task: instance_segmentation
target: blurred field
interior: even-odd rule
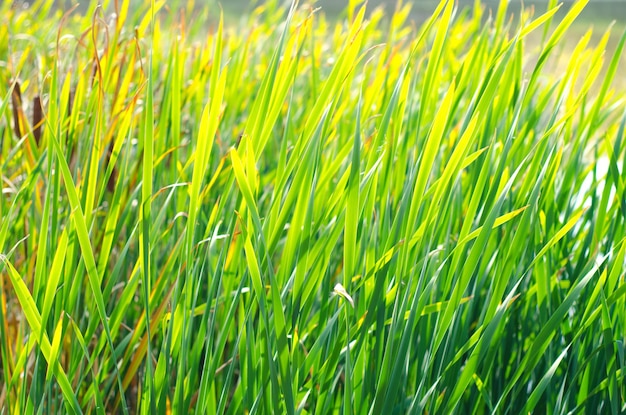
[[[623,26],[626,25],[626,0],[591,0],[585,10],[578,18],[579,22],[585,22],[591,24],[605,25],[614,20]],[[196,7],[200,7],[221,5],[226,13],[232,18],[250,11],[255,7],[265,2],[264,0],[206,0],[204,1],[196,1]],[[336,17],[340,15],[348,4],[348,0],[328,0],[306,1],[302,0],[299,4],[312,3],[321,8],[328,17]],[[412,3],[412,19],[419,23],[431,15],[438,3],[436,0],[419,0]],[[548,0],[530,0],[526,1],[514,0],[509,0],[509,9],[514,13],[520,10],[522,3],[526,8],[533,7],[539,10],[545,10]],[[396,0],[368,0],[368,8],[372,10],[377,7],[385,7],[388,12],[392,12],[397,2]],[[86,8],[90,2],[78,2],[74,0],[56,0],[57,7],[67,9],[79,3],[79,7]],[[499,1],[495,0],[483,0],[482,3],[488,8],[496,11]],[[457,4],[462,8],[473,4],[473,0],[457,0]],[[563,4],[563,13],[574,3],[570,0],[560,0]],[[179,0],[171,0],[167,2],[171,9],[175,9],[177,5],[183,3]],[[133,0],[130,4],[140,4],[139,0]],[[13,3],[24,3],[22,0]],[[404,0],[404,4],[411,2]],[[0,5],[5,2],[1,0]]]
[[[626,25],[626,1],[620,0],[591,0],[585,11],[580,15],[579,20],[594,24],[606,24],[614,19]],[[212,2],[221,4],[227,12],[238,13],[248,11],[263,1],[237,0],[231,0],[221,1],[211,0]],[[427,18],[435,8],[438,2],[433,0],[420,0],[413,2],[412,18],[418,22]],[[348,0],[319,0],[315,3],[329,16],[337,16],[343,11],[348,3]],[[379,6],[384,7],[390,12],[394,9],[397,0],[369,0],[368,4],[371,9]],[[547,0],[535,1],[523,1],[526,8],[533,7],[539,10],[544,10],[547,4]],[[512,12],[520,10],[522,2],[518,0],[511,0],[509,6]],[[481,1],[488,8],[497,9],[498,1]],[[473,0],[460,0],[456,2],[462,8],[473,4]],[[565,0],[563,10],[567,10],[574,2]]]

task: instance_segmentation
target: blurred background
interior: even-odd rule
[[[580,18],[589,22],[606,23],[614,20],[626,26],[626,0],[591,0]],[[221,5],[226,13],[232,17],[248,12],[266,0],[195,0],[196,7]],[[438,0],[404,0],[404,3],[412,3],[412,19],[419,23],[430,15],[438,3]],[[300,0],[300,4],[309,3],[314,3],[321,8],[328,17],[337,17],[346,7],[348,0]],[[509,9],[513,12],[520,9],[523,3],[527,7],[534,6],[537,11],[545,10],[549,0],[509,0]],[[372,10],[378,6],[384,7],[391,13],[398,0],[368,0],[368,9]],[[83,8],[89,5],[89,1],[65,0],[56,0],[57,7],[67,9],[79,2]],[[482,0],[483,5],[492,10],[496,10],[499,0]],[[473,0],[455,0],[461,8],[473,4]],[[558,0],[564,4],[564,11],[573,4],[575,0]],[[171,0],[167,2],[171,7],[177,4],[185,4],[186,0]],[[25,1],[18,0],[12,3],[32,3],[36,0]],[[131,0],[131,4],[141,4],[144,0]],[[279,0],[279,2],[289,4],[292,0]],[[0,0],[1,4],[7,0]],[[109,0],[110,4],[115,0]]]
[[[606,22],[614,20],[620,21],[626,24],[626,0],[590,0],[589,4],[581,17],[587,21]],[[423,20],[429,16],[438,4],[438,0],[419,0],[409,1],[405,0],[404,3],[412,3],[412,17],[417,21]],[[316,3],[329,17],[340,14],[346,7],[348,0],[317,0]],[[252,5],[261,3],[263,1],[237,0],[223,0],[219,2],[226,11],[241,13],[251,9]],[[536,10],[545,10],[549,0],[509,0],[509,7],[512,11],[519,10],[522,4],[526,7],[534,6]],[[368,0],[368,8],[372,9],[377,6],[382,6],[392,12],[398,0]],[[499,0],[483,0],[482,3],[489,8],[496,10]],[[456,0],[460,7],[473,5],[473,0]],[[559,0],[564,3],[563,9],[567,9],[575,0]],[[216,3],[218,1],[210,0]]]

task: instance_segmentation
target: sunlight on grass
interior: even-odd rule
[[[62,14],[49,0],[38,0],[28,7],[0,4],[0,104],[0,413],[287,414],[496,413],[620,413],[625,411],[626,249],[624,26],[590,31],[578,19],[588,1],[578,1],[564,11],[552,0],[548,9],[526,11],[512,20],[505,0],[493,15],[478,1],[463,10],[446,0],[421,25],[410,24],[410,5],[401,5],[388,17],[353,0],[343,14],[331,19],[309,6],[280,7],[271,2],[242,17],[223,19],[220,8],[177,2],[106,1]]]

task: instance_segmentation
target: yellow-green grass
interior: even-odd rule
[[[263,7],[238,22],[220,23],[218,8],[193,8],[193,4],[152,2],[128,9],[130,1],[110,1],[62,16],[47,0],[37,0],[29,9],[0,5],[5,24],[0,25],[0,369],[0,413],[223,413],[354,414],[409,413],[620,413],[625,411],[626,255],[625,96],[618,79],[626,34],[586,34],[570,48],[567,39],[587,1],[579,1],[556,19],[556,1],[547,10],[509,20],[505,1],[490,19],[480,2],[460,10],[445,0],[420,27],[408,24],[409,6],[401,7],[387,21],[353,1],[341,18],[329,20],[309,7]]]

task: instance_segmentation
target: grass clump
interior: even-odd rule
[[[612,89],[626,37],[622,36],[613,57],[603,54],[609,32],[594,46],[588,31],[571,53],[565,72],[556,74],[544,70],[587,1],[576,1],[562,20],[552,19],[558,6],[508,19],[505,0],[493,16],[478,2],[462,11],[446,0],[420,28],[406,22],[410,6],[400,6],[390,18],[352,2],[341,19],[331,22],[309,7],[281,8],[270,2],[236,25],[218,22],[219,10],[153,3],[130,9],[128,0],[61,15],[48,0],[39,0],[28,8],[0,5],[6,24],[0,25],[0,168],[3,192],[0,201],[0,405],[3,413],[348,413],[619,413],[626,410],[624,343],[625,324],[626,110],[623,91]]]

